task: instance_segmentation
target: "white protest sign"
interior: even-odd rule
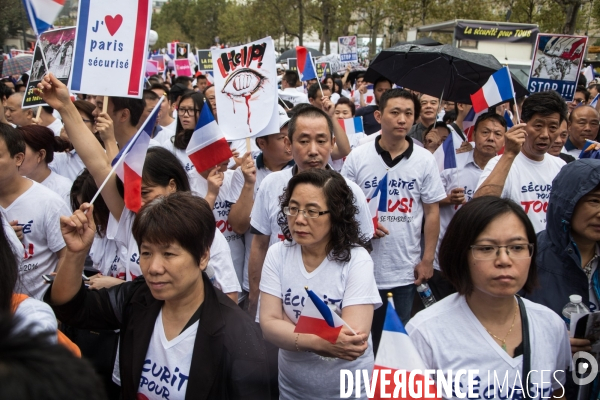
[[[340,58],[341,62],[350,62],[358,60],[358,55],[357,36],[344,36],[338,38],[338,51]]]
[[[109,96],[142,98],[145,66],[148,44],[148,37],[152,10],[150,0],[125,1],[115,0],[94,1],[90,0],[79,0],[78,12],[77,31],[71,74],[70,87],[72,92]]]
[[[215,93],[219,125],[228,141],[236,140],[254,136],[264,136],[279,132],[278,112],[277,79],[274,47],[272,38],[268,37],[242,46],[223,49],[213,49],[212,53]]]

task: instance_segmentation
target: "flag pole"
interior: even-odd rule
[[[278,95],[278,97],[279,99],[287,110],[290,110],[290,108],[286,105],[284,100]]]
[[[513,84],[512,80],[512,76],[509,69],[508,65],[506,65],[506,68],[509,76],[509,80],[511,87],[511,91],[513,95],[514,105],[515,103],[515,110],[514,108],[516,118],[516,122],[517,124],[521,122],[516,97],[516,93],[515,93]]]
[[[316,67],[313,61],[312,56],[310,52],[308,52],[309,58],[312,66],[315,73],[316,78],[321,92],[322,98],[324,95],[323,90],[321,85],[319,77],[316,70]]]
[[[139,130],[129,142],[119,158],[91,200],[88,204],[92,205],[101,193],[104,188],[109,180],[116,170],[124,160],[126,155],[129,151],[139,136],[146,126],[148,120],[155,112],[161,105],[164,98],[164,96],[161,96],[158,103],[148,117],[148,118]],[[107,112],[105,111],[108,96],[104,96],[106,102],[103,104],[103,112]]]
[[[438,108],[437,108],[435,120],[432,129],[435,129],[437,124],[438,116],[442,106],[443,97],[445,86],[442,90],[439,100]]]

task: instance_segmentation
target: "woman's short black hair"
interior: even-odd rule
[[[183,129],[180,118],[177,118],[177,122],[176,133],[174,137],[174,147],[181,150],[185,150],[189,142],[194,131],[194,129]],[[195,112],[195,119],[200,118],[199,117],[204,105],[205,99],[204,95],[201,93],[189,90],[184,93],[180,98],[179,105],[185,100],[190,98],[193,100]]]
[[[142,173],[142,183],[148,186],[160,186],[165,187],[169,185],[172,178],[175,182],[177,191],[189,191],[191,190],[187,174],[183,166],[177,157],[172,153],[164,148],[156,146],[148,149],[145,160]],[[117,177],[117,188],[121,196],[124,197],[124,190],[122,181]]]
[[[299,173],[291,178],[286,189],[280,197],[280,211],[278,215],[278,223],[287,241],[292,241],[292,238],[287,218],[283,211],[284,207],[288,206],[295,187],[300,184],[309,184],[322,189],[326,200],[331,220],[331,231],[330,240],[327,246],[328,259],[340,262],[348,262],[351,258],[351,248],[356,247],[365,247],[369,239],[360,235],[359,225],[355,217],[358,212],[353,192],[341,175],[333,170],[317,169],[310,169]]]
[[[192,255],[194,260],[198,265],[206,252],[211,246],[215,236],[216,222],[211,208],[205,200],[188,192],[177,192],[166,196],[160,197],[144,205],[137,214],[133,223],[132,232],[137,243],[140,248],[143,242],[157,244],[169,244],[175,242]]]
[[[78,176],[73,183],[70,193],[70,199],[72,210],[78,210],[83,202],[90,202],[98,189],[94,179],[87,169],[84,169]],[[93,215],[96,226],[96,232],[101,237],[105,237],[110,212],[101,195],[97,197],[94,204]]]
[[[536,254],[536,234],[532,224],[527,215],[520,206],[511,200],[492,196],[483,196],[472,200],[461,207],[453,217],[442,240],[439,251],[439,263],[442,272],[455,288],[459,294],[468,296],[473,292],[474,288],[470,273],[468,258],[470,247],[492,221],[511,213],[515,215],[525,226],[528,242],[534,244],[534,248],[527,279],[522,289],[526,293],[530,293],[537,283]]]
[[[350,108],[352,116],[354,117],[356,112],[356,107],[354,103],[351,99],[344,97],[340,97],[340,99],[338,99],[338,101],[335,106],[336,107],[339,105],[346,105]]]

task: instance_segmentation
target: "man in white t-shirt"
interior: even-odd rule
[[[289,70],[288,69],[282,77],[281,84],[281,88],[278,92],[279,97],[283,100],[288,101],[295,105],[309,102],[308,97],[303,93],[299,92],[296,88],[298,86],[299,80],[298,73],[295,71]]]
[[[473,198],[480,176],[487,164],[504,147],[504,136],[506,132],[506,120],[493,111],[480,115],[475,124],[473,136],[474,146],[466,155],[466,163],[458,165],[454,168],[441,170],[440,175],[447,197],[440,202],[440,231],[434,263],[434,274],[429,283],[435,298],[439,300],[454,292],[453,288],[441,274],[438,257],[439,247],[451,220],[462,205]],[[443,151],[441,146],[436,152]]]
[[[40,119],[39,124],[48,128],[53,131],[55,136],[60,136],[60,133],[63,126],[62,121],[59,119],[54,117],[53,113],[54,111],[52,107],[46,106],[42,106],[40,114]]]
[[[335,145],[334,128],[333,123],[327,113],[315,107],[307,107],[297,112],[290,121],[288,127],[288,139],[296,166],[291,169],[287,169],[269,174],[262,182],[252,209],[250,225],[254,236],[252,243],[248,266],[249,282],[249,312],[251,316],[256,316],[260,278],[265,257],[269,246],[284,239],[278,223],[280,207],[279,198],[282,194],[289,180],[296,173],[312,168],[329,168],[327,163]],[[358,211],[356,218],[359,223],[362,235],[370,239],[373,235],[373,225],[366,200],[361,190],[353,182],[346,180],[353,191]],[[334,107],[330,100],[324,98],[324,107]]]
[[[569,136],[564,146],[566,152],[577,159],[578,159],[581,152],[585,144],[586,139],[595,141],[600,127],[600,120],[598,111],[593,107],[586,105],[581,105],[574,109],[569,116],[568,121],[568,132]]]
[[[59,261],[63,257],[65,244],[61,234],[59,220],[61,215],[67,215],[71,213],[66,204],[57,194],[40,184],[24,177],[19,174],[19,168],[23,162],[25,151],[25,142],[17,130],[6,124],[0,123],[0,211],[6,215],[8,221],[18,234],[22,234],[22,255],[23,259],[19,267],[19,284],[15,291],[41,300],[47,286],[41,276],[56,271]]]
[[[413,141],[407,134],[415,119],[419,117],[420,103],[410,92],[400,89],[390,89],[383,94],[379,102],[379,109],[373,114],[382,129],[381,134],[375,141],[356,148],[347,157],[342,170],[343,175],[357,184],[368,198],[372,199],[380,185],[386,185],[380,189],[375,238],[372,242],[375,278],[384,307],[375,311],[371,332],[375,351],[377,350],[383,327],[387,305],[388,293],[393,293],[396,312],[406,325],[409,319],[416,287],[433,276],[433,263],[439,231],[439,202],[447,197],[440,179],[438,166],[432,154],[419,146],[414,146]],[[424,244],[420,244],[422,229],[424,233]]]
[[[480,178],[475,197],[489,195],[512,199],[523,207],[537,232],[544,230],[546,226],[546,214],[553,180],[565,163],[564,161],[547,153],[560,132],[560,125],[567,117],[567,107],[560,95],[554,91],[533,93],[524,101],[521,118],[524,123],[516,124],[506,133],[504,154],[490,160]]]
[[[176,132],[177,120],[172,116],[173,114],[174,106],[169,96],[169,91],[166,86],[157,83],[152,85],[150,89],[160,97],[160,96],[164,97],[163,103],[161,104],[161,108],[158,113],[157,121],[162,130],[155,136],[155,140],[161,143],[165,140],[169,140]]]
[[[248,274],[248,263],[253,235],[250,231],[250,215],[256,194],[263,179],[270,173],[293,167],[294,163],[290,146],[287,140],[289,119],[283,107],[279,106],[279,118],[280,132],[255,139],[257,146],[262,150],[255,161],[256,169],[242,165],[234,171],[231,181],[231,190],[227,193],[238,196],[225,198],[232,204],[229,215],[229,223],[235,233],[244,234],[245,248],[242,287],[246,296],[249,291]]]

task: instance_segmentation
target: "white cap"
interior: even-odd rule
[[[569,296],[570,302],[577,304],[582,302],[582,297],[579,295],[571,295]]]
[[[279,111],[278,109],[279,119],[279,123],[280,129],[286,125],[290,120],[290,119],[285,110],[281,105],[278,105]]]

